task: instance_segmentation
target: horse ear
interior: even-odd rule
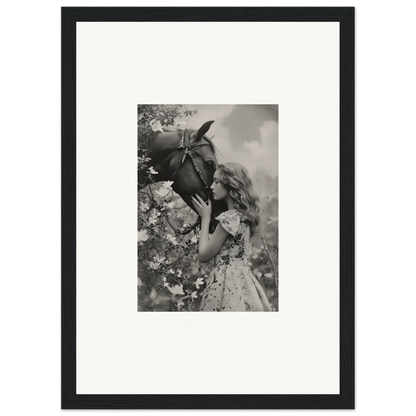
[[[214,121],[214,120],[206,122],[199,128],[199,129],[197,133],[196,141],[199,141],[207,132]]]

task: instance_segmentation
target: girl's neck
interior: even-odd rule
[[[235,209],[234,208],[234,203],[231,197],[229,196],[227,196],[226,201],[228,209],[229,210]]]

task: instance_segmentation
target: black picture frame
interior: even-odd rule
[[[61,408],[66,409],[354,409],[354,261],[354,168],[354,17],[355,9],[351,7],[174,7],[102,7],[62,7],[62,14],[62,192],[61,196],[62,234],[62,315],[61,319],[62,363]],[[340,123],[340,180],[339,184],[340,194],[340,323],[340,395],[313,394],[241,394],[235,395],[223,394],[189,395],[145,394],[141,395],[117,394],[76,394],[76,171],[76,23],[86,21],[115,21],[119,22],[144,21],[213,21],[340,22],[340,105],[339,109]]]

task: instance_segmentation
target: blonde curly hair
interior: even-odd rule
[[[245,220],[250,225],[250,234],[253,236],[257,232],[260,220],[260,215],[259,198],[254,191],[252,182],[248,174],[248,170],[239,163],[230,162],[218,165],[217,169],[219,172],[219,181],[225,188],[229,190],[229,194],[234,203],[234,208],[238,211],[242,213]]]

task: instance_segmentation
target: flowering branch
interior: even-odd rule
[[[278,298],[279,288],[278,279],[278,275],[274,264],[272,260],[266,243],[262,234],[260,232],[260,236],[264,247],[268,258],[270,263],[272,267],[274,277],[276,286],[277,294],[277,300]]]

